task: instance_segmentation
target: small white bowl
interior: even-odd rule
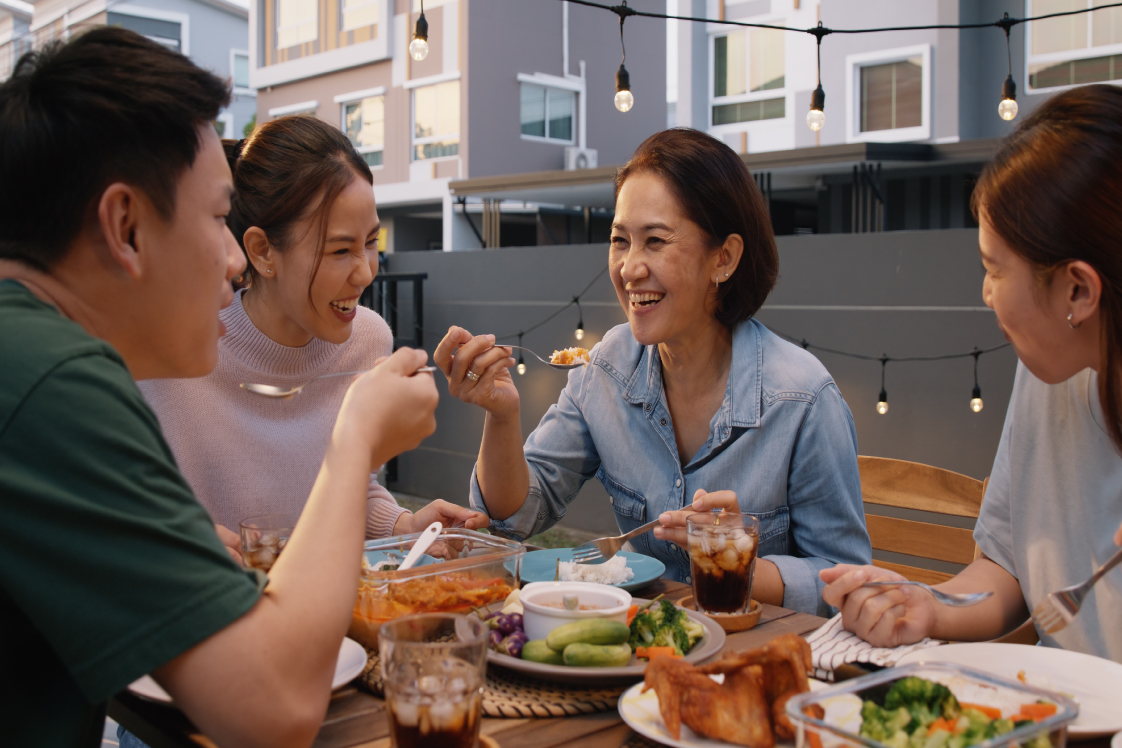
[[[551,631],[561,625],[584,619],[604,619],[615,620],[626,624],[627,612],[631,604],[631,595],[627,591],[607,585],[583,582],[534,582],[526,585],[521,591],[519,600],[523,607],[524,630],[530,640],[545,639]],[[561,603],[566,595],[576,595],[582,605],[602,606],[595,610],[570,610],[544,605],[544,603]]]

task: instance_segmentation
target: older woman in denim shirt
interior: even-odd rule
[[[452,394],[487,411],[480,454],[471,483],[471,506],[490,514],[494,531],[523,539],[557,523],[586,480],[596,477],[608,491],[620,529],[625,532],[657,517],[662,526],[632,541],[632,549],[664,561],[670,579],[691,581],[684,523],[689,513],[719,509],[749,513],[760,519],[760,543],[753,594],[757,599],[802,611],[826,613],[817,572],[840,562],[869,563],[872,551],[864,523],[853,418],[828,372],[811,354],[778,338],[752,317],[775,284],[779,262],[767,209],[742,160],[723,143],[700,132],[685,129],[664,131],[646,140],[619,174],[609,262],[611,278],[629,323],[612,329],[592,351],[590,365],[571,371],[565,391],[522,446],[518,394],[509,373],[510,349],[494,345],[494,337],[452,327],[433,357],[447,376]]]

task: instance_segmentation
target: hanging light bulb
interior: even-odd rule
[[[575,332],[575,336],[576,340],[580,341],[583,339],[585,332],[583,328],[583,311],[581,307],[579,297],[574,297],[574,302],[576,303],[578,310],[578,323]]]
[[[1019,108],[1015,99],[1016,95],[1016,85],[1010,74],[1005,80],[1002,87],[1002,100],[999,105],[998,109],[998,113],[1001,118],[1006,121],[1011,121],[1017,116]]]
[[[880,360],[882,364],[882,384],[880,392],[878,396],[878,401],[876,405],[876,412],[881,415],[885,415],[889,409],[889,405],[887,401],[887,395],[885,386],[886,366],[889,359],[884,355]]]
[[[806,119],[807,126],[813,131],[817,132],[821,130],[825,123],[824,104],[825,94],[820,82],[812,95],[810,110],[807,114]]]
[[[429,45],[427,40],[428,32],[428,24],[423,11],[423,2],[422,0],[420,15],[415,25],[415,30],[413,38],[409,45],[408,49],[411,57],[416,61],[421,61],[425,59],[429,52]]]
[[[978,381],[978,360],[982,352],[976,348],[973,352],[974,362],[974,386],[972,392],[972,398],[970,402],[970,408],[975,413],[980,412],[984,406]]]
[[[634,106],[634,97],[630,89],[629,78],[629,74],[624,65],[622,63],[616,75],[616,93],[614,99],[614,106],[621,112],[626,113]]]
[[[516,369],[519,375],[524,375],[526,371],[526,368],[521,347],[522,345],[522,333],[520,332],[518,337],[519,355]]]

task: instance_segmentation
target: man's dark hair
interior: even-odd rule
[[[106,187],[117,181],[141,189],[166,221],[173,216],[178,178],[193,164],[200,146],[198,126],[214,120],[230,98],[227,84],[185,57],[131,31],[102,26],[65,43],[54,43],[20,58],[10,79],[0,85],[0,258],[17,260],[46,272],[59,260],[88,221],[95,220],[97,202]]]

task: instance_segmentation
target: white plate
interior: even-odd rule
[[[593,685],[611,682],[617,683],[641,680],[647,663],[633,657],[632,664],[621,667],[576,667],[536,663],[508,656],[489,649],[487,653],[487,662],[527,674],[540,679],[563,683]],[[725,644],[726,634],[718,623],[695,611],[684,609],[687,615],[704,626],[705,632],[702,638],[684,657],[686,661],[697,664],[719,653]],[[641,605],[648,600],[633,598],[632,603]]]
[[[1122,664],[1085,654],[1051,647],[1012,644],[971,643],[947,645],[915,651],[901,658],[898,664],[918,662],[944,662],[958,664],[1016,681],[1018,671],[1024,670],[1030,684],[1071,695],[1080,707],[1079,717],[1068,728],[1069,737],[1080,739],[1108,736],[1122,729]],[[1047,678],[1050,685],[1033,679]]]
[[[658,697],[653,689],[641,694],[643,683],[638,683],[624,692],[619,701],[619,712],[626,724],[646,738],[676,748],[739,748],[732,744],[699,736],[684,724],[681,725],[680,739],[676,740],[668,733],[660,713]],[[812,691],[824,688],[828,685],[811,679],[810,684]],[[777,741],[776,746],[793,746],[791,741]]]
[[[337,689],[347,684],[361,673],[367,662],[367,655],[365,649],[357,642],[349,638],[343,638],[337,661],[331,689]],[[128,689],[136,694],[151,700],[168,703],[172,701],[169,695],[154,679],[147,675],[131,683]]]

